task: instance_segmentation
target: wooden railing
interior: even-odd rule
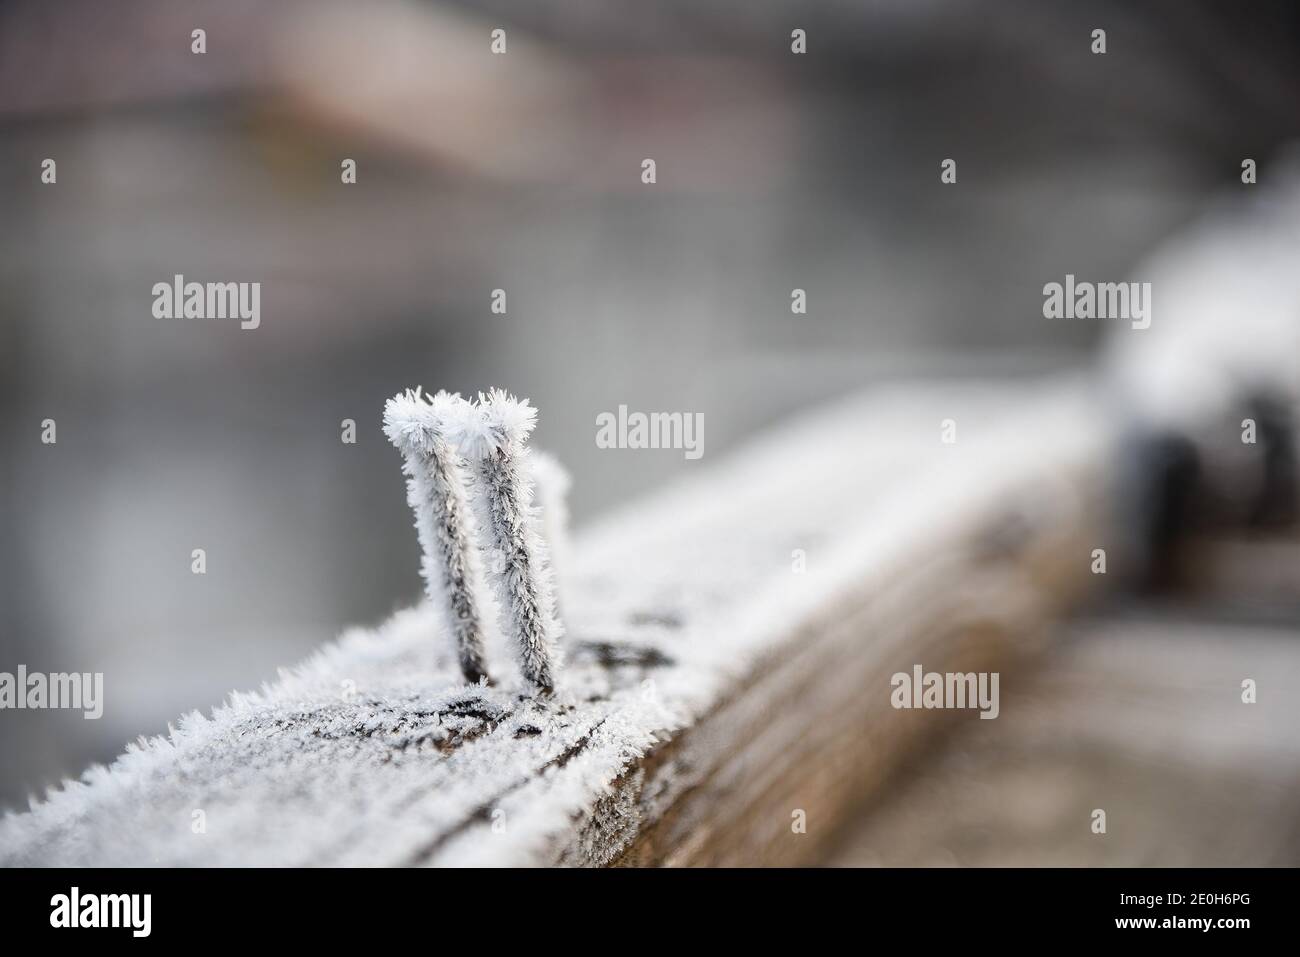
[[[145,742],[24,814],[0,822],[0,860],[7,864],[411,864],[744,864],[809,862],[848,812],[945,721],[975,713],[892,707],[890,675],[913,670],[1013,672],[1055,614],[1072,605],[1093,580],[1093,549],[1107,546],[1115,429],[1083,379],[1032,384],[913,385],[879,390],[773,428],[749,447],[610,517],[577,539],[567,570],[565,664],[554,697],[525,694],[502,642],[489,650],[495,687],[466,685],[427,608],[403,611],[375,630],[354,630],[258,694],[236,695],[210,718],[187,715],[167,738]]]

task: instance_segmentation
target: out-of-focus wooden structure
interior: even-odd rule
[[[1250,592],[1231,590],[1229,603],[1216,603],[1214,590],[1092,614],[1061,628],[1049,651],[1008,688],[996,728],[969,722],[933,752],[914,758],[885,795],[862,809],[836,838],[825,862],[839,866],[1296,866],[1300,861],[1300,737],[1300,589],[1272,589],[1263,577],[1249,580]],[[1231,549],[1231,582],[1278,551],[1296,554],[1293,539]],[[1275,581],[1296,575],[1294,563],[1271,569]],[[1256,682],[1256,702],[1243,702],[1243,681]],[[1106,833],[1094,832],[1094,813],[1106,812]],[[1244,594],[1253,595],[1252,613],[1242,607]]]

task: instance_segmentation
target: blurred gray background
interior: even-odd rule
[[[408,384],[468,391],[502,384],[542,409],[536,440],[570,466],[576,522],[697,466],[675,451],[597,456],[595,414],[618,407],[705,412],[705,463],[779,415],[898,374],[1021,375],[1087,362],[1103,324],[1044,322],[1041,285],[1066,273],[1127,279],[1131,263],[1238,181],[1243,156],[1267,166],[1300,125],[1300,9],[1292,2],[822,2],[707,0],[656,3],[212,3],[120,2],[7,3],[0,12],[0,671],[104,671],[108,706],[97,723],[71,711],[0,714],[0,806],[7,808],[192,708],[210,709],[231,689],[255,687],[352,623],[371,623],[419,597],[418,552],[395,455],[378,429],[382,400]],[[261,281],[262,327],[153,319],[151,286],[178,273],[200,281]],[[490,56],[488,32],[506,28],[509,54]],[[790,315],[791,288],[808,290],[808,316]],[[958,159],[958,185],[940,185],[939,162]],[[43,418],[58,420],[58,445],[40,444]],[[793,28],[808,31],[808,54],[789,53]],[[1107,29],[1107,55],[1090,53],[1092,28]],[[489,294],[507,289],[508,315],[490,313]],[[657,160],[658,184],[640,183],[642,158]],[[57,159],[57,185],[39,182],[43,158]],[[342,158],[358,161],[358,183],[340,183]],[[358,421],[357,444],[340,443],[342,418]],[[207,575],[191,575],[190,552],[207,550]],[[189,52],[194,27],[207,30],[207,54]]]

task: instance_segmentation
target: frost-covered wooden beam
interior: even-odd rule
[[[925,746],[927,735],[955,713],[891,708],[889,677],[899,670],[1007,670],[1055,610],[1070,604],[1090,579],[1091,549],[1105,546],[1111,425],[1082,383],[900,387],[844,402],[771,429],[747,448],[716,463],[705,457],[692,477],[629,506],[576,538],[566,556],[564,666],[552,696],[533,694],[500,641],[486,649],[494,686],[470,685],[460,675],[454,640],[432,640],[437,618],[426,605],[403,611],[375,630],[354,630],[258,693],[238,694],[210,717],[186,715],[166,737],[134,745],[110,769],[96,768],[25,813],[0,821],[0,863],[53,865],[452,865],[790,863],[811,860],[851,807],[882,783],[891,764]]]

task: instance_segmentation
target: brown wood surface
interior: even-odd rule
[[[833,839],[824,862],[838,866],[1297,866],[1300,854],[1300,627],[1193,621],[1166,605],[1084,619],[1064,629],[1041,660],[1004,685],[1003,714],[993,722],[968,721],[928,756],[911,760],[887,795],[862,807]],[[1258,683],[1258,700],[1252,705],[1241,701],[1241,680],[1250,677]],[[1107,833],[1092,833],[1092,811],[1106,810]]]

